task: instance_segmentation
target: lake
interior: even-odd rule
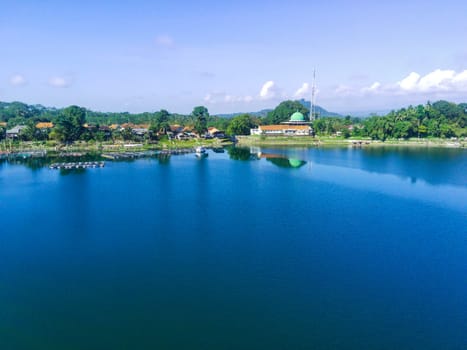
[[[33,165],[0,162],[0,349],[383,349],[467,349],[467,151],[456,149],[380,148],[360,149],[327,148],[237,149],[222,153],[209,152],[209,156],[200,160],[192,154],[160,159],[141,159],[129,162],[107,162],[105,168],[66,172]]]

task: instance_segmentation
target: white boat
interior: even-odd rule
[[[209,154],[206,152],[206,148],[202,146],[198,146],[197,148],[196,146],[195,153],[197,157],[205,157]]]

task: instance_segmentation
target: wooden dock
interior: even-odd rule
[[[101,156],[104,158],[112,160],[116,160],[135,159],[145,157],[149,157],[157,155],[156,154],[156,152],[152,151],[148,151],[144,152],[121,152],[103,153]]]

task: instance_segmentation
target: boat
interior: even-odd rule
[[[202,146],[197,146],[195,150],[195,154],[196,156],[202,158],[200,157],[204,157],[208,156],[208,153],[206,152],[206,148]]]

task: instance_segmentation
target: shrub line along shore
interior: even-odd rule
[[[250,136],[238,136],[238,146],[312,146],[316,147],[325,146],[369,147],[394,146],[406,147],[405,146],[415,147],[448,148],[467,148],[467,140],[460,141],[458,140],[433,139],[387,140],[383,141],[360,138],[358,139],[350,139],[327,137],[322,137],[318,136],[314,137],[299,137],[295,136],[291,137],[282,137],[278,136],[272,137]]]
[[[295,136],[291,137],[236,136],[236,146],[291,147],[295,147],[299,146],[304,147],[353,147],[357,148],[390,146],[388,147],[417,147],[440,148],[467,148],[467,141],[463,140],[429,139],[391,140],[384,141],[365,139],[347,139],[327,137],[313,137],[309,136],[299,137]],[[104,142],[100,143],[96,142],[87,142],[81,141],[66,145],[53,142],[10,142],[6,141],[0,142],[0,153],[6,153],[24,151],[39,151],[37,150],[68,152],[79,151],[102,152],[141,151],[153,150],[176,149],[183,149],[194,148],[198,146],[213,147],[211,148],[230,146],[235,143],[225,140],[213,139],[215,140],[196,139],[187,141],[171,140],[171,141],[155,143],[134,143],[122,142],[116,143]]]

